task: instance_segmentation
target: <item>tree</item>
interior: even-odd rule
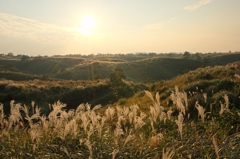
[[[123,80],[127,78],[126,77],[122,69],[121,68],[117,68],[114,70],[115,71],[111,73],[109,77],[110,77],[109,82],[110,88],[112,92],[117,98],[126,96],[126,88],[128,88],[127,84],[125,84]]]
[[[210,60],[210,56],[208,56],[203,58],[202,57],[201,66],[204,67],[208,65],[206,64],[208,64]]]
[[[10,52],[6,55],[9,56],[13,57],[15,55],[11,52]]]
[[[185,59],[189,59],[190,57],[190,53],[187,51],[185,51],[183,55],[183,56]]]
[[[26,61],[30,59],[30,57],[26,55],[23,55],[21,59],[21,61]]]
[[[200,55],[200,53],[196,53],[195,56],[196,60],[201,61],[202,59]]]

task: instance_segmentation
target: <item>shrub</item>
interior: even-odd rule
[[[204,72],[199,72],[196,76],[195,78],[198,79],[209,80],[213,79],[213,77],[210,73]]]
[[[120,104],[118,105],[122,105],[126,104],[127,101],[126,98],[121,98],[122,99],[119,99],[118,103]]]
[[[221,91],[223,92],[218,92],[213,95],[212,98],[212,102],[213,100],[215,104],[216,103],[219,105],[218,101],[219,102],[224,102],[223,96],[226,95],[228,96],[229,100],[229,101],[233,107],[234,106],[240,108],[240,100],[237,94],[227,91]]]
[[[221,90],[232,90],[235,84],[233,81],[226,79],[222,79],[224,80],[220,80],[220,82],[218,84],[218,89]]]

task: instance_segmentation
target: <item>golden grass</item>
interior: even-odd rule
[[[184,92],[181,92],[176,88],[172,95],[176,101],[181,101],[182,103],[178,110],[166,109],[161,103],[159,93],[153,94],[145,90],[145,95],[135,94],[142,98],[146,98],[148,112],[136,103],[129,106],[109,106],[103,109],[99,105],[93,108],[88,104],[81,104],[74,110],[65,110],[67,105],[58,101],[51,105],[52,111],[47,115],[41,114],[40,109],[33,103],[30,107],[11,101],[10,105],[11,109],[9,117],[5,116],[3,111],[4,107],[0,105],[1,132],[0,155],[1,158],[101,158],[160,158],[164,159],[181,158],[207,158],[205,157],[213,158],[220,157],[234,158],[239,155],[240,149],[240,133],[238,129],[240,123],[231,124],[229,118],[240,121],[239,111],[234,111],[229,108],[228,97],[224,96],[225,102],[223,103],[224,107],[219,109],[215,108],[212,112],[206,113],[203,106],[196,104],[197,111],[201,117],[197,120],[189,119],[187,106]],[[24,127],[20,127],[24,121]],[[231,150],[229,146],[235,147]]]

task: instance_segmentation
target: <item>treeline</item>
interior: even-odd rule
[[[121,68],[125,73],[127,80],[141,82],[151,82],[161,80],[167,80],[189,71],[194,70],[200,67],[223,65],[237,61],[240,57],[240,53],[214,54],[207,54],[197,53],[193,54],[186,51],[185,53],[181,54],[172,53],[166,54],[147,53],[129,54],[109,54],[85,55],[73,55],[57,56],[57,55],[50,57],[44,56],[30,57],[26,55],[19,55],[15,56],[11,54],[9,55],[0,56],[0,78],[15,80],[38,78],[37,79],[45,78],[43,79],[54,78],[72,80],[91,80],[104,79],[108,78],[110,73],[116,68]]]

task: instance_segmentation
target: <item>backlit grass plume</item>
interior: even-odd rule
[[[150,111],[145,111],[141,110],[141,106],[134,104],[130,106],[118,106],[110,105],[105,109],[101,110],[101,105],[92,108],[90,104],[81,104],[74,109],[68,109],[67,105],[59,101],[49,105],[52,111],[47,114],[42,114],[40,108],[33,101],[30,106],[20,104],[13,101],[10,102],[10,114],[4,114],[4,105],[0,104],[0,126],[1,131],[0,142],[0,158],[90,158],[117,158],[121,159],[126,158],[160,158],[164,159],[185,158],[236,158],[240,156],[240,134],[239,130],[240,124],[240,110],[229,109],[229,103],[228,96],[222,97],[225,101],[221,109],[213,109],[206,119],[205,109],[197,102],[193,105],[189,105],[186,94],[179,91],[176,86],[175,91],[170,96],[173,101],[173,107],[165,106],[160,103],[160,93],[153,94],[147,90],[145,93],[152,101],[148,106]],[[193,119],[185,120],[187,110],[190,113],[198,114],[200,120]],[[188,106],[195,108],[193,113],[188,110]]]
[[[195,108],[196,107],[198,111],[198,115],[201,119],[202,122],[206,121],[205,120],[205,115],[206,117],[205,112],[206,109],[201,106],[198,102],[198,100],[195,104]]]

